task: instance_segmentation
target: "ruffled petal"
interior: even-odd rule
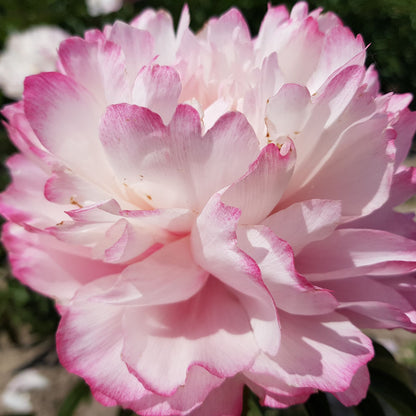
[[[120,267],[111,265],[87,258],[88,250],[62,243],[52,236],[45,233],[33,232],[28,231],[23,228],[13,224],[3,226],[2,241],[8,251],[13,273],[18,279],[40,293],[56,299],[61,303],[65,303],[72,298],[77,290],[89,282],[106,275],[110,275],[120,272]]]
[[[282,330],[285,335],[282,339],[279,351],[275,356],[270,357],[263,354],[258,358],[250,371],[258,378],[263,374],[277,379],[277,386],[281,385],[280,379],[292,386],[300,388],[311,388],[333,393],[346,391],[350,386],[357,371],[373,357],[373,349],[371,340],[362,333],[345,318],[337,313],[313,317],[304,317],[289,315],[282,312]],[[368,385],[362,385],[360,391],[350,392],[355,394],[355,399],[361,398]]]
[[[124,343],[122,357],[132,373],[136,375],[147,388],[162,395],[171,395],[185,382],[188,369],[193,366],[201,366],[216,376],[223,378],[230,377],[250,367],[259,352],[251,330],[249,321],[237,299],[216,279],[211,278],[200,292],[187,301],[170,305],[141,308],[131,307],[125,311],[124,326]],[[238,348],[239,354],[234,354]]]
[[[67,370],[84,378],[87,382],[96,398],[105,404],[113,405],[118,403],[126,407],[131,407],[133,403],[145,395],[146,391],[139,381],[131,374],[121,359],[121,355],[124,335],[121,323],[124,309],[116,306],[101,305],[89,302],[78,302],[71,305],[64,314],[59,325],[57,333],[57,349],[60,362]]]

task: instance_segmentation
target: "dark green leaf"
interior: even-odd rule
[[[407,385],[401,382],[393,375],[391,375],[384,371],[372,367],[371,372],[371,379],[370,392],[380,398],[382,398],[396,410],[402,416],[415,416],[416,408],[416,395]]]
[[[118,416],[133,416],[136,414],[132,411],[127,409],[120,409],[118,413]]]
[[[273,414],[269,414],[266,410],[265,416],[308,416],[308,413],[304,405],[295,405],[297,406],[292,406],[286,409],[280,410]]]
[[[87,384],[83,380],[77,381],[77,383],[66,397],[61,406],[58,413],[58,416],[73,416],[74,412],[81,402],[91,398],[90,390]]]
[[[249,396],[247,400],[247,416],[262,416],[262,413],[259,406],[253,396],[253,394],[249,395]]]
[[[309,416],[332,416],[331,412],[327,398],[325,394],[321,392],[313,394],[305,404],[305,406]]]
[[[354,408],[355,412],[358,416],[368,416],[372,415],[383,416],[387,416],[380,402],[375,395],[370,392],[368,392],[367,396],[359,405]]]
[[[374,341],[373,342],[375,352],[375,356],[373,360],[369,363],[370,374],[373,374],[373,370],[377,370],[382,373],[385,373],[396,379],[401,383],[405,385],[410,389],[412,389],[412,382],[410,374],[408,370],[402,365],[397,362],[389,351],[381,345]]]

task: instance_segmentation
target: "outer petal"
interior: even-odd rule
[[[204,369],[198,366],[194,366],[189,369],[185,384],[178,389],[174,394],[168,397],[164,396],[159,396],[152,392],[148,392],[145,396],[134,403],[131,407],[139,414],[145,416],[177,416],[188,415],[194,409],[195,414],[198,414],[198,410],[201,406],[204,410],[206,403],[211,410],[210,402],[213,394],[215,398],[217,390],[222,395],[221,385],[225,383],[222,379],[214,376]],[[224,391],[230,392],[225,385]],[[215,393],[210,394],[211,390]],[[207,413],[211,416],[213,414]]]
[[[197,263],[227,285],[235,290],[237,295],[248,314],[255,336],[260,348],[272,353],[277,351],[280,337],[280,332],[276,308],[271,295],[261,277],[261,272],[256,262],[238,247],[236,230],[240,215],[240,210],[225,205],[220,201],[221,195],[216,193],[210,200],[204,210],[198,218],[191,234],[191,239],[193,254]]]
[[[56,224],[67,217],[63,211],[64,207],[51,203],[42,196],[45,183],[49,175],[38,166],[21,154],[16,154],[9,159],[7,163],[8,168],[11,170],[13,181],[6,190],[0,196],[0,212],[9,220],[19,224],[27,224],[32,227],[43,228]]]
[[[90,386],[93,393],[106,404],[115,405],[114,401],[126,407],[131,407],[134,402],[144,396],[146,391],[136,378],[128,371],[127,367],[120,358],[124,334],[121,324],[124,308],[113,306],[94,304],[84,302],[71,305],[62,317],[57,334],[57,350],[60,361],[67,370],[84,378]]]
[[[361,366],[357,371],[353,377],[350,386],[346,390],[342,392],[337,392],[333,395],[345,406],[353,406],[358,405],[359,402],[365,398],[367,394],[367,390],[370,384],[370,377],[369,372],[367,366]]]
[[[282,339],[278,354],[270,358],[264,354],[259,357],[250,371],[257,375],[262,374],[282,379],[290,385],[305,388],[314,388],[329,392],[342,392],[348,389],[356,372],[373,357],[373,349],[371,341],[346,319],[342,315],[335,313],[323,316],[309,317],[294,316],[282,313],[282,333],[286,334]],[[355,396],[362,397],[363,391],[358,391]],[[363,386],[364,390],[368,386]]]
[[[35,290],[50,297],[56,298],[61,303],[67,302],[81,286],[100,277],[116,273],[120,271],[119,267],[106,264],[85,257],[86,251],[79,247],[75,249],[69,245],[60,242],[48,234],[37,232],[30,232],[14,224],[8,224],[3,227],[2,240],[8,251],[13,273],[17,278]]]
[[[259,398],[262,405],[275,408],[285,408],[295,404],[302,403],[308,399],[310,395],[314,393],[316,389],[308,387],[300,387],[288,384],[286,381],[274,374],[256,373],[252,371],[246,371],[244,374],[246,383],[249,387]],[[257,359],[262,361],[262,356]]]
[[[5,106],[0,113],[8,119],[8,123],[3,123],[8,132],[10,139],[17,148],[29,158],[35,160],[35,163],[42,164],[42,161],[49,162],[50,165],[57,163],[41,143],[33,131],[28,121],[24,112],[24,103],[22,101]]]
[[[99,183],[105,182],[108,172],[108,166],[98,139],[98,126],[95,121],[100,117],[99,107],[88,91],[76,83],[69,77],[56,73],[45,73],[26,78],[25,85],[25,98],[24,102],[26,115],[33,129],[44,146],[57,157],[78,173]],[[92,164],[95,168],[91,169]]]
[[[76,298],[66,309],[58,329],[57,340],[58,354],[63,365],[70,371],[85,378],[92,390],[94,397],[106,406],[114,406],[118,404],[133,409],[140,414],[150,416],[168,415],[173,416],[188,414],[191,410],[201,404],[210,391],[218,386],[223,381],[197,365],[189,369],[184,385],[173,394],[168,397],[158,395],[152,391],[146,390],[142,385],[128,370],[121,358],[123,340],[125,333],[123,326],[124,307],[95,302],[91,297],[99,293],[104,293],[114,283],[115,275],[103,279],[99,279],[78,291]],[[99,348],[99,360],[95,357]]]
[[[204,368],[218,377],[224,378],[233,376],[251,365],[258,353],[258,348],[255,342],[246,313],[238,301],[220,282],[211,278],[203,289],[188,301],[170,305],[142,308],[131,307],[125,312],[124,327],[125,340],[122,356],[132,373],[136,375],[147,388],[162,395],[171,395],[185,382],[188,369],[196,365]],[[239,353],[235,354],[236,349]]]

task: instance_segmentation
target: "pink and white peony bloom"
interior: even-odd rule
[[[59,48],[59,71],[26,78],[23,101],[3,109],[10,137],[21,151],[7,162],[14,180],[0,198],[0,210],[8,221],[2,233],[15,276],[32,288],[54,299],[62,316],[57,336],[59,358],[66,369],[85,378],[97,400],[109,407],[118,404],[144,415],[240,415],[244,384],[254,391],[265,406],[280,408],[303,402],[317,390],[333,393],[344,405],[355,405],[366,395],[369,379],[366,363],[374,356],[370,339],[360,330],[367,328],[401,328],[416,331],[416,226],[410,214],[399,214],[393,209],[416,192],[416,170],[402,166],[416,128],[416,115],[407,109],[411,95],[380,95],[376,71],[364,66],[366,46],[333,13],[309,12],[305,3],[298,3],[289,14],[285,6],[269,7],[257,37],[252,38],[243,16],[235,9],[209,21],[196,36],[188,29],[189,15],[185,6],[176,33],[168,12],[147,10],[129,24],[120,22],[64,41]]]
[[[58,47],[61,42],[70,36],[69,34],[58,27],[52,26],[41,25],[35,26],[22,32],[14,33],[6,40],[5,50],[0,55],[0,88],[7,97],[14,99],[21,99],[23,90],[23,84],[25,77],[45,71],[56,71],[57,51]]]

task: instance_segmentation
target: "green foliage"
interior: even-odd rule
[[[379,401],[380,406],[387,404],[401,416],[414,416],[416,407],[416,396],[409,371],[403,366],[397,363],[389,352],[385,348],[380,345],[375,343],[375,348],[376,356],[369,365],[371,377],[370,394],[371,392],[373,402]],[[367,405],[371,404],[368,401]]]
[[[90,390],[87,384],[83,380],[79,380],[73,388],[66,397],[61,406],[58,413],[58,416],[72,416],[79,405],[84,401],[91,400]]]

